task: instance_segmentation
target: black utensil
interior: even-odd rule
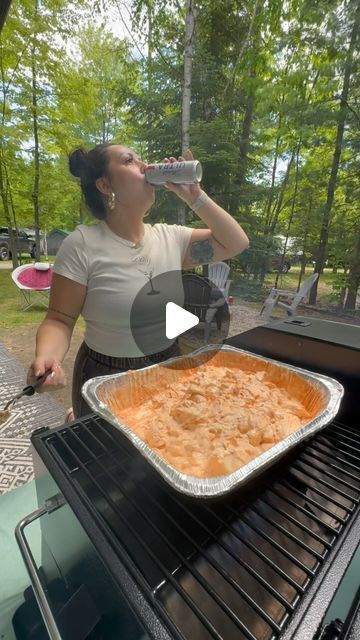
[[[18,394],[14,397],[8,402],[0,413],[9,411],[9,408],[13,406],[21,397],[26,396],[32,396],[35,392],[36,389],[44,383],[48,376],[52,374],[51,368],[50,370],[48,370],[40,377],[31,384],[27,386]]]

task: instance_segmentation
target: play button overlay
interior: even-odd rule
[[[142,355],[148,358],[147,364],[165,364],[168,359],[178,356],[189,355],[200,348],[208,346],[212,348],[208,355],[209,359],[221,349],[223,342],[228,336],[230,321],[229,307],[224,296],[224,288],[206,277],[186,271],[177,270],[155,275],[152,265],[139,257],[136,267],[138,273],[134,278],[134,286],[138,291],[132,303],[130,311],[130,322],[132,337]],[[172,367],[182,369],[195,366],[191,358],[181,359],[173,362]],[[162,359],[154,355],[173,346],[176,355],[168,355]]]
[[[168,302],[166,305],[166,337],[169,339],[176,338],[190,329],[199,324],[199,318],[193,314],[180,307],[172,302]]]

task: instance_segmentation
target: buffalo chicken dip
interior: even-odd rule
[[[267,376],[265,371],[248,371],[231,367],[207,364],[193,370],[192,375],[163,386],[134,406],[119,409],[116,394],[108,400],[110,408],[120,421],[136,434],[168,464],[178,471],[188,475],[202,478],[228,475],[255,458],[312,419],[305,402],[288,391],[281,382],[277,382]]]

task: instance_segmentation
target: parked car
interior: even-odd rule
[[[15,229],[13,231],[16,241],[16,247],[18,253],[30,254],[31,258],[35,258],[35,252],[36,244],[34,240],[23,229],[19,229],[17,233]],[[8,260],[12,257],[10,245],[10,239],[9,234],[8,227],[0,227],[0,260]]]
[[[286,253],[285,257],[283,255],[286,239],[284,236],[278,235],[280,236],[274,236],[272,240],[272,246],[268,255],[268,271],[279,271],[282,273],[286,273],[290,270],[292,263],[291,257]],[[287,249],[291,249],[294,239],[288,238],[287,242],[288,244]]]
[[[40,254],[45,256],[46,252],[46,239],[43,232],[41,230],[40,232]],[[35,230],[30,228],[22,228],[22,232],[23,230],[28,236],[31,241],[35,244],[36,244],[36,237]]]
[[[292,264],[291,259],[287,256],[283,257],[282,255],[277,255],[270,258],[270,267],[271,271],[279,271],[279,269],[281,273],[287,273],[290,269]]]

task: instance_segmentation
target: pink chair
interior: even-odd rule
[[[21,308],[22,312],[33,306],[40,305],[48,308],[49,293],[51,285],[53,271],[52,266],[48,263],[35,263],[22,265],[13,270],[11,274],[13,280],[19,289],[25,303]]]

